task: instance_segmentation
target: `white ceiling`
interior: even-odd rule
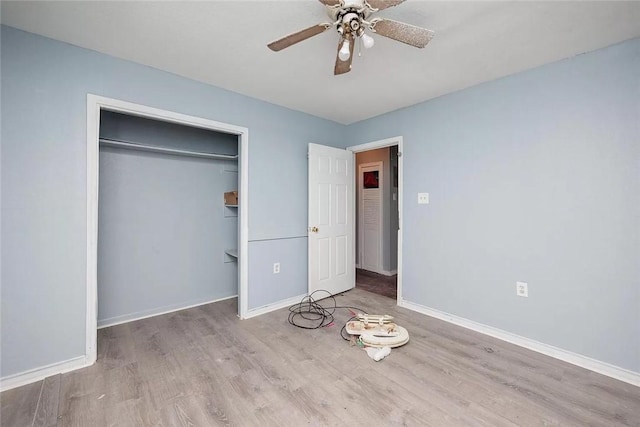
[[[342,76],[332,75],[339,36],[331,30],[275,54],[266,47],[268,43],[285,35],[328,20],[324,6],[316,0],[292,1],[127,2],[93,1],[1,2],[1,21],[7,25],[129,60],[338,122],[348,124],[487,81],[640,36],[640,2],[592,1],[543,2],[525,1],[430,1],[408,0],[399,6],[382,11],[378,15],[432,29],[437,33],[426,49],[418,49],[375,35],[376,45],[354,61],[352,71]]]

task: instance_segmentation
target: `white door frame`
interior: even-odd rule
[[[384,270],[383,261],[383,253],[384,229],[383,224],[385,219],[383,206],[384,204],[384,165],[382,161],[376,161],[374,162],[363,163],[358,166],[357,189],[356,187],[357,201],[357,209],[358,215],[356,226],[358,233],[358,263],[355,264],[360,266],[360,268],[364,268],[363,258],[364,242],[364,222],[363,201],[364,193],[363,182],[364,184],[362,170],[366,168],[374,168],[378,170],[379,176],[379,196],[378,217],[379,217],[378,230],[379,235],[377,269],[375,272],[382,275]]]
[[[398,145],[398,214],[399,216],[398,221],[399,226],[398,235],[397,274],[397,305],[402,305],[403,300],[402,293],[402,260],[403,234],[404,230],[403,225],[403,192],[404,188],[403,183],[403,136],[394,137],[367,143],[349,147],[346,149],[355,153]],[[355,205],[357,197],[354,192],[353,202],[354,204],[354,222],[355,220]],[[354,156],[354,169],[356,165],[356,156]]]
[[[97,356],[97,254],[98,232],[98,199],[100,111],[105,110],[128,114],[173,123],[237,135],[239,139],[239,210],[238,214],[240,223],[239,232],[239,258],[238,314],[241,319],[247,318],[248,306],[248,128],[238,126],[133,103],[91,94],[87,94],[87,203],[86,290],[86,344],[85,363],[89,365],[95,363]]]

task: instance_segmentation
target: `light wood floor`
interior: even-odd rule
[[[236,319],[235,299],[100,330],[98,362],[93,366],[8,391],[1,394],[2,426],[208,426],[223,425],[246,426],[379,426],[396,425],[441,426],[472,425],[501,426],[558,425],[640,426],[640,389],[533,352],[395,306],[394,300],[357,289],[337,298],[339,304],[360,306],[372,313],[390,313],[411,332],[411,341],[378,364],[340,338],[338,326],[306,331],[288,325],[286,309],[244,321]],[[341,309],[336,321],[345,321],[350,314]]]

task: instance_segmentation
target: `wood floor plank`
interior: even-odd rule
[[[130,364],[135,361],[135,354],[134,343],[129,324],[123,324],[101,329],[99,331],[98,348],[99,358],[106,369],[116,368]]]
[[[101,363],[97,363],[92,366],[61,375],[60,382],[59,402],[58,409],[58,426],[105,425],[106,420],[103,405],[101,400],[105,394],[105,389],[104,368]]]
[[[397,275],[387,276],[361,269],[356,269],[356,287],[363,290],[376,293],[376,294],[395,299],[397,298]]]
[[[48,377],[44,380],[42,390],[34,419],[33,426],[36,427],[52,427],[57,425],[59,396],[60,392],[60,385],[61,375],[53,375],[55,376]]]
[[[386,425],[445,426],[640,426],[640,389],[514,345],[398,307],[392,299],[356,289],[335,298],[336,304],[373,313],[390,314],[411,333],[411,341],[380,362],[373,362],[365,352],[340,338],[340,328],[353,314],[345,309],[335,309],[335,326],[309,330],[292,327],[287,320],[287,308],[241,322],[233,299],[99,330],[98,360],[95,365],[0,394],[2,425],[36,426],[301,426]],[[334,301],[328,298],[321,303],[330,308]]]
[[[31,426],[33,422],[42,390],[43,385],[43,381],[39,381],[27,385],[3,392],[0,396],[0,426]]]

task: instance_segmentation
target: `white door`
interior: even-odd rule
[[[353,152],[315,144],[309,144],[308,169],[308,183],[309,187],[308,204],[308,255],[309,293],[319,290],[325,290],[333,294],[339,293],[353,288],[355,284],[354,205],[354,195],[355,180],[353,168],[354,162]]]
[[[358,183],[359,203],[358,207],[359,217],[358,227],[359,231],[359,263],[361,268],[370,271],[378,273],[382,273],[383,269],[382,262],[382,229],[383,187],[382,162],[375,162],[360,165],[358,171]]]

